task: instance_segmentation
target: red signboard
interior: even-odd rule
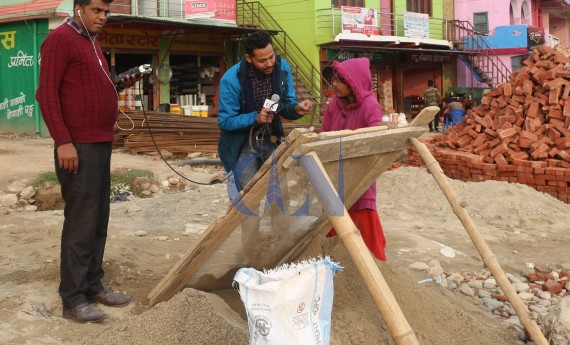
[[[186,0],[185,5],[185,15],[186,19],[198,19],[202,20],[226,22],[236,24],[236,0]]]
[[[354,33],[362,33],[366,35],[378,35],[379,31],[378,24],[377,12],[375,9],[358,7],[341,6],[342,16],[342,28],[343,32]]]

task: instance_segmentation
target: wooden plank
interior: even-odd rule
[[[370,253],[346,208],[343,208],[338,193],[335,189],[316,153],[312,152],[302,157],[300,163],[306,172],[308,177],[315,189],[331,223],[333,224],[342,243],[350,255],[368,290],[383,318],[392,337],[397,345],[419,345],[418,341],[385,280],[382,275],[374,259]],[[342,214],[336,214],[342,207]]]
[[[406,148],[409,138],[414,137],[418,137],[425,132],[425,128],[413,127],[404,127],[386,131],[379,131],[367,133],[344,136],[334,138],[335,132],[331,132],[334,139],[322,140],[303,145],[295,152],[295,155],[302,155],[314,151],[318,153],[320,160],[324,163],[338,160],[342,150],[342,159],[347,159],[364,156],[371,156],[389,152],[398,151]],[[290,159],[285,162],[285,168],[291,167],[293,159]],[[343,134],[351,131],[342,131]],[[330,138],[330,136],[324,138]]]
[[[438,107],[434,106],[430,106],[428,107],[424,107],[420,113],[409,123],[410,127],[414,127],[415,126],[419,127],[423,127],[427,126],[430,122],[432,122],[436,115],[441,109]]]
[[[390,130],[377,128],[343,132],[347,136],[343,139],[351,144],[343,145],[343,149],[353,147],[343,160],[345,169],[345,204],[350,207],[358,198],[376,179],[382,172],[386,170],[408,145],[408,137],[418,137],[425,132],[424,128],[415,127]],[[170,298],[187,285],[187,284],[224,242],[244,220],[247,216],[231,205],[225,216],[211,224],[198,240],[194,242],[186,253],[148,295],[149,301],[152,305]],[[285,171],[284,163],[293,154],[297,155],[307,150],[306,146],[317,140],[326,141],[327,145],[319,145],[312,148],[327,158],[328,162],[324,163],[332,180],[338,180],[338,157],[340,138],[324,139],[314,133],[306,133],[292,132],[288,138],[292,136],[298,136],[292,143],[282,144],[276,151],[278,172],[280,177]],[[256,175],[243,194],[241,200],[250,208],[258,204],[266,194],[272,162],[268,161]],[[309,233],[317,233],[330,228],[330,224],[315,224],[313,229],[309,229]],[[322,137],[333,137],[338,134],[332,132]],[[357,131],[361,134],[349,135]],[[376,152],[372,156],[369,151]],[[297,256],[301,251],[297,250]]]
[[[224,217],[217,220],[208,227],[199,239],[194,242],[182,258],[171,268],[167,274],[155,287],[147,296],[151,305],[169,299],[184,288],[186,284],[190,279],[202,266],[206,261],[245,218],[245,215],[232,206]],[[259,183],[252,184],[247,192],[243,195],[242,200],[249,207],[258,204],[265,194],[267,183],[269,169],[265,166],[272,164],[267,162],[254,177]],[[283,144],[276,150],[276,154],[287,154],[286,157],[296,149],[299,145],[319,139],[314,133],[302,134],[298,132],[293,132],[289,135],[297,138],[292,144]],[[281,161],[285,157],[279,157],[278,166],[282,165]]]

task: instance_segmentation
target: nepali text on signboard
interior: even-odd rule
[[[409,12],[404,12],[403,16],[404,18],[404,36],[411,38],[429,38],[429,16],[428,14]]]
[[[358,7],[341,6],[342,18],[342,31],[346,33],[361,33],[367,35],[378,35],[379,31],[378,24],[377,12],[375,9]]]
[[[528,50],[532,50],[539,47],[540,46],[545,43],[545,36],[544,29],[530,26],[528,26],[527,29],[527,42]]]
[[[185,5],[185,19],[196,19],[215,22],[220,22],[236,24],[237,15],[236,6],[236,0],[186,0]]]
[[[408,62],[417,63],[443,63],[450,62],[452,58],[448,55],[437,54],[419,53],[416,53],[408,55]]]

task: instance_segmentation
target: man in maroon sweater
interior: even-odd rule
[[[41,47],[41,59],[39,85],[36,95],[45,122],[55,143],[54,158],[56,171],[65,205],[61,247],[60,285],[59,291],[63,304],[63,317],[79,322],[100,322],[108,316],[89,304],[95,302],[110,306],[126,305],[133,297],[113,292],[103,287],[101,280],[104,274],[102,267],[110,209],[110,163],[115,124],[117,116],[117,93],[109,74],[109,68],[96,38],[106,21],[110,11],[110,3],[114,0],[74,0],[74,16],[47,36]],[[134,76],[124,79],[122,86],[132,86],[136,80]]]

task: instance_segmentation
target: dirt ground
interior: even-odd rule
[[[187,288],[169,301],[150,308],[145,297],[183,254],[196,237],[184,235],[186,224],[208,225],[226,212],[228,201],[225,184],[197,185],[189,183],[187,190],[148,199],[136,199],[112,204],[106,254],[104,283],[111,288],[134,295],[135,302],[124,308],[102,308],[111,318],[100,324],[81,325],[61,318],[61,303],[57,294],[60,234],[63,218],[63,211],[21,212],[0,216],[0,344],[248,344],[248,326],[238,293],[230,289],[206,293]],[[471,344],[522,344],[500,319],[482,308],[479,301],[434,284],[416,284],[428,274],[408,268],[411,263],[437,259],[446,272],[481,272],[484,268],[478,252],[433,179],[423,168],[400,168],[383,174],[378,181],[378,206],[387,240],[388,262],[378,262],[381,271],[420,343],[428,345]],[[452,180],[451,184],[461,199],[467,202],[470,215],[505,271],[518,275],[530,263],[552,268],[570,265],[567,249],[570,244],[570,206],[525,186],[498,182],[468,183]],[[331,345],[349,344],[386,345],[394,342],[345,249],[320,236],[305,253],[305,257],[313,257],[325,252],[345,268],[335,278],[335,292],[331,332]],[[15,181],[30,181],[40,173],[53,170],[53,145],[51,139],[25,138],[2,134],[0,138],[0,189]],[[117,151],[113,153],[112,168],[138,168],[152,170],[160,179],[176,175],[165,163],[155,158]],[[146,236],[135,236],[136,231],[146,231]]]

